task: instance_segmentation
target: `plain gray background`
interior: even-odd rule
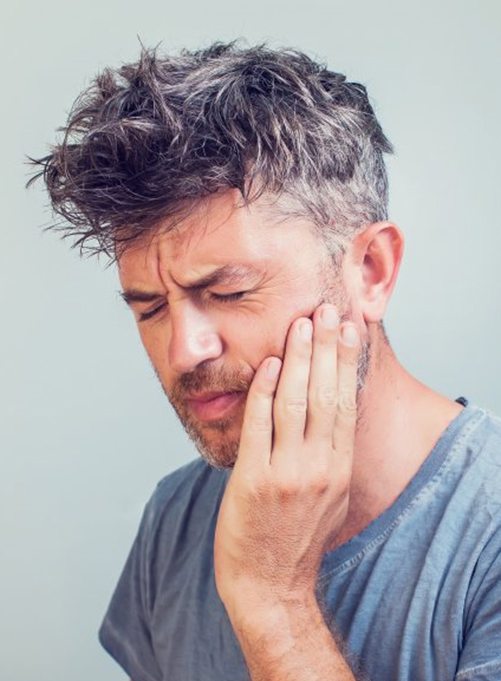
[[[95,260],[83,260],[54,234],[41,232],[51,217],[41,186],[27,193],[24,154],[44,155],[75,98],[99,68],[137,59],[140,38],[148,47],[161,42],[167,51],[238,38],[300,48],[367,86],[384,129],[397,151],[390,163],[391,216],[404,231],[407,241],[403,265],[385,325],[399,359],[424,382],[453,398],[462,393],[476,403],[501,414],[500,369],[500,229],[501,5],[498,0],[413,2],[313,0],[301,5],[263,0],[243,4],[222,0],[179,3],[90,0],[83,4],[48,0],[11,3],[2,18],[2,139],[1,320],[1,449],[0,678],[10,681],[119,681],[125,674],[98,645],[97,630],[135,534],[143,507],[160,477],[197,455],[175,419],[140,346],[132,317],[118,297],[116,273]]]

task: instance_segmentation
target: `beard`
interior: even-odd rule
[[[201,366],[192,373],[182,375],[176,385],[170,392],[164,391],[188,436],[192,440],[201,456],[211,467],[219,469],[230,469],[234,467],[238,454],[243,413],[238,415],[209,421],[202,424],[193,417],[187,406],[186,393],[201,391],[232,392],[248,392],[254,373],[250,376],[235,372],[230,374],[222,369],[207,365]],[[357,369],[357,409],[360,405],[360,394],[365,384],[371,358],[370,341],[364,341],[361,346]],[[360,417],[360,411],[357,411],[357,424]]]
[[[210,392],[241,392],[247,394],[253,379],[254,373],[251,369],[244,370],[232,369],[203,363],[192,372],[181,375],[170,392],[164,391],[187,434],[193,442],[203,459],[211,466],[218,469],[228,469],[234,466],[238,453],[241,426],[243,419],[243,412],[238,414],[201,423],[193,415],[188,406],[186,395],[191,393]]]
[[[202,458],[212,467],[218,469],[230,469],[234,467],[238,454],[241,428],[243,420],[244,399],[239,412],[227,417],[202,423],[195,418],[189,409],[186,396],[191,393],[214,392],[242,392],[247,394],[255,373],[251,368],[242,369],[236,368],[230,369],[210,363],[201,363],[194,371],[181,375],[170,390],[166,390],[156,369],[153,367],[166,395],[188,436],[193,442]],[[334,303],[340,312],[340,322],[352,319],[351,307],[347,299],[346,293],[338,278],[334,278],[324,275],[317,294],[317,306],[324,302]],[[362,339],[357,369],[357,426],[360,419],[360,394],[364,387],[371,362],[371,343],[368,337],[366,341]]]

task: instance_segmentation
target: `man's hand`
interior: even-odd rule
[[[313,319],[301,318],[292,323],[287,339],[283,364],[275,357],[265,359],[257,371],[248,394],[238,456],[221,504],[215,536],[214,553],[216,586],[234,626],[255,628],[259,620],[273,622],[277,611],[290,605],[289,611],[311,605],[321,558],[344,524],[348,508],[356,418],[357,363],[360,345],[354,324],[348,323],[339,328],[335,306],[324,304],[315,311]]]

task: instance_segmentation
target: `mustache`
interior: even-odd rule
[[[247,392],[252,382],[255,372],[244,372],[238,369],[225,369],[216,367],[209,365],[202,365],[192,372],[181,375],[173,385],[171,389],[171,397],[175,400],[183,400],[187,394],[213,391],[216,392]]]

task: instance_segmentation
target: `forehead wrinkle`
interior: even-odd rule
[[[173,238],[169,235],[160,240],[156,255],[156,266],[158,275],[164,284],[166,278],[182,288],[192,288],[200,285],[194,279],[199,280],[208,278],[219,269],[225,281],[240,279],[245,275],[255,272],[257,268],[243,262],[221,262],[214,253],[211,257],[209,253],[215,251],[208,241],[209,252],[202,248],[201,252],[197,253],[197,248],[208,234],[215,232],[225,224],[226,220],[222,223],[218,223],[212,227],[207,216],[206,224],[186,225],[183,234],[176,234]],[[174,271],[177,266],[181,267],[182,276],[175,276]],[[182,281],[186,275],[189,281]]]
[[[212,269],[225,264],[214,252],[215,259],[208,254],[215,250],[211,246],[206,254],[203,245],[205,238],[209,246],[213,243],[211,237],[219,230],[225,227],[230,230],[233,224],[237,233],[245,231],[249,220],[248,228],[252,231],[258,223],[262,226],[264,221],[269,229],[281,225],[288,220],[295,226],[298,221],[284,215],[279,211],[277,197],[262,197],[251,205],[242,205],[237,203],[234,196],[227,194],[221,202],[222,197],[212,197],[200,202],[192,212],[177,223],[173,230],[168,220],[158,226],[158,250],[156,254],[156,272],[165,287],[169,281],[187,289],[193,284],[182,282],[182,276],[174,276],[173,271],[179,264],[181,268],[178,274],[197,275],[203,277],[210,273]],[[223,251],[228,259],[231,254],[228,241],[223,239],[225,244],[219,246],[219,256]],[[202,244],[201,252],[197,253],[198,247]],[[235,260],[239,256],[234,252]]]

